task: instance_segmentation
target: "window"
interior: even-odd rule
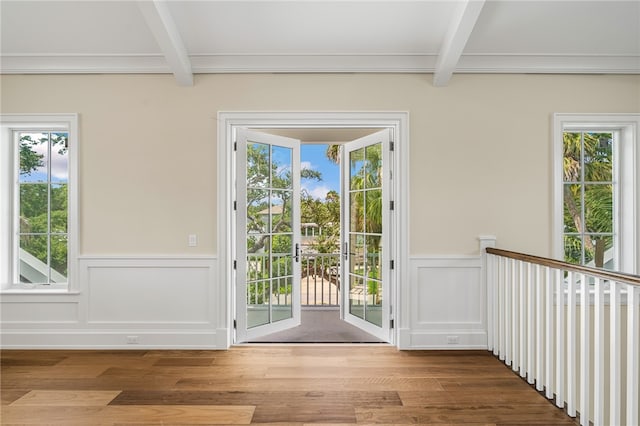
[[[75,115],[2,115],[2,139],[0,149],[0,165],[1,169],[0,184],[2,189],[0,225],[3,235],[7,235],[0,248],[0,275],[2,290],[62,290],[69,289],[74,276],[76,254],[77,220],[75,196],[76,192],[76,127],[77,119]]]
[[[638,159],[637,134],[640,123],[640,115],[610,115],[606,114],[590,115],[556,114],[555,119],[554,144],[555,172],[554,256],[566,262],[632,273],[638,270],[637,250],[638,232],[637,218],[640,186],[637,173]]]

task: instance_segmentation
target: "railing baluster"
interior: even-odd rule
[[[589,283],[585,274],[579,274],[580,282],[580,375],[580,425],[589,425],[590,409],[590,353],[590,318]]]
[[[527,295],[526,290],[526,265],[524,262],[520,262],[519,269],[518,287],[519,295],[519,361],[519,373],[522,378],[526,377],[526,309],[526,299]]]
[[[620,288],[617,282],[610,280],[610,419],[609,423],[612,425],[620,425],[620,412],[621,408],[620,397],[621,376],[620,375],[621,353],[620,344],[621,346],[620,321]]]
[[[545,394],[548,399],[552,399],[556,388],[553,382],[554,363],[553,352],[554,323],[553,318],[554,294],[551,268],[544,266],[545,276],[545,295],[546,299],[545,308],[545,315],[546,319],[545,324],[545,384],[546,392]]]
[[[505,361],[505,312],[506,308],[505,297],[505,262],[503,257],[497,257],[498,265],[498,302],[499,310],[498,314],[499,342],[499,348],[498,355],[500,360]]]
[[[557,268],[554,272],[554,279],[556,291],[556,405],[560,408],[565,408],[565,391],[566,387],[565,383],[566,371],[566,352],[565,301],[565,296],[563,276],[563,271]]]
[[[536,346],[535,355],[536,359],[535,368],[535,373],[536,389],[540,391],[544,390],[543,359],[544,361],[543,352],[543,300],[542,269],[541,265],[535,265],[536,318],[535,322],[536,328]]]
[[[535,286],[534,275],[534,269],[532,263],[526,263],[526,273],[527,297],[526,299],[527,313],[527,366],[526,370],[527,382],[530,384],[534,384],[535,380],[535,360],[534,356],[535,350],[534,346],[535,338],[535,326],[534,321],[535,307],[534,284]]]
[[[511,286],[512,290],[512,325],[511,330],[512,352],[512,370],[517,373],[519,369],[519,342],[517,338],[518,337],[519,311],[519,298],[518,261],[512,260],[512,282]]]
[[[594,393],[594,416],[593,420],[594,426],[604,425],[604,397],[605,399],[604,387],[604,291],[602,279],[595,277],[594,300]]]
[[[505,342],[506,364],[512,367],[513,363],[512,331],[514,319],[513,314],[513,296],[514,288],[512,279],[513,259],[505,259],[505,303],[506,307],[505,312]]]
[[[568,271],[568,295],[567,318],[567,397],[567,412],[569,416],[576,417],[576,381],[577,369],[576,346],[576,306],[577,302],[576,291],[576,272]]]
[[[640,326],[638,325],[639,311],[640,288],[630,285],[626,285],[627,289],[627,379],[626,405],[627,409],[626,413],[626,423],[629,425],[636,425],[640,424],[639,411],[638,403],[640,399],[639,378],[640,374]]]

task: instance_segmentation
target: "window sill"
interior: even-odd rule
[[[35,289],[13,288],[0,290],[0,295],[78,295],[81,293],[78,291],[70,291],[66,289]]]

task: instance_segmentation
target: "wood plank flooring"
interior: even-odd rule
[[[280,424],[284,425],[325,424],[353,425],[357,424],[492,425],[575,425],[574,420],[568,417],[487,352],[481,351],[400,351],[385,345],[301,345],[277,346],[236,346],[227,351],[41,351],[5,350],[1,352],[0,421],[2,425],[185,425]]]

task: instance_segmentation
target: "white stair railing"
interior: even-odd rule
[[[488,306],[489,348],[497,357],[573,418],[579,416],[581,425],[640,425],[640,277],[570,264],[555,260],[492,248],[486,248],[487,294],[491,300]]]

